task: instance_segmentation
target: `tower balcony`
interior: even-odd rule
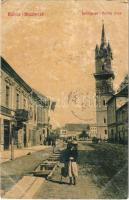
[[[113,71],[101,71],[103,72],[95,73],[94,74],[95,79],[102,80],[100,79],[104,79],[113,78],[114,80],[115,76]]]

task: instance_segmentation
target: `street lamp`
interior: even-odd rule
[[[11,113],[12,118],[11,122],[12,120],[11,133],[11,160],[14,160],[14,136],[15,122],[15,114],[12,110]]]

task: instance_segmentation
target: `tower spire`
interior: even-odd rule
[[[96,82],[96,112],[97,132],[97,137],[102,139],[107,138],[108,138],[108,134],[107,113],[107,101],[112,97],[114,93],[113,86],[114,73],[112,69],[112,51],[110,45],[109,41],[108,43],[108,37],[106,41],[106,39],[104,26],[104,22],[102,22],[101,42],[100,46],[96,45],[95,52],[95,71],[94,75]]]
[[[105,30],[104,23],[103,21],[102,29],[101,42],[101,44],[106,44],[106,39]]]

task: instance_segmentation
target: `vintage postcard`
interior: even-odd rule
[[[0,162],[1,172],[1,186],[0,190],[2,199],[128,199],[128,193],[128,80],[128,0],[1,0],[1,45],[0,96],[0,136],[1,158]]]

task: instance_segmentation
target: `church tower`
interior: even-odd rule
[[[97,131],[97,137],[103,139],[105,138],[106,139],[108,138],[107,119],[107,106],[106,104],[109,99],[110,99],[114,92],[113,89],[113,84],[114,74],[112,70],[112,62],[113,58],[112,54],[112,50],[109,42],[106,41],[106,38],[104,25],[103,23],[102,29],[101,42],[100,46],[96,45],[95,52],[95,63],[96,71],[94,74],[94,75],[96,82],[96,113]]]

